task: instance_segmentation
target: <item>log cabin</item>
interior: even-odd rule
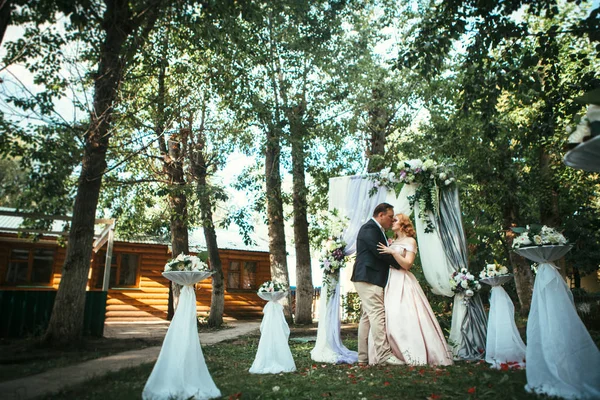
[[[161,275],[165,264],[173,255],[167,242],[156,238],[144,238],[129,240],[119,239],[118,233],[115,238],[100,243],[93,253],[87,286],[88,294],[105,291],[105,322],[114,322],[165,320],[167,316],[169,281]],[[0,313],[5,314],[0,320],[4,319],[10,310],[41,307],[15,304],[15,294],[47,292],[53,303],[53,297],[60,283],[62,268],[66,254],[65,234],[61,232],[61,225],[56,221],[50,230],[42,233],[33,241],[27,237],[21,237],[18,231],[23,220],[22,216],[9,215],[13,210],[0,207]],[[245,245],[239,233],[229,230],[216,230],[224,276],[225,292],[224,316],[238,319],[262,317],[262,310],[266,302],[257,296],[256,291],[263,282],[271,279],[268,241],[255,238],[256,245]],[[210,310],[212,283],[210,277],[196,285],[198,315],[207,316]],[[206,250],[203,231],[199,229],[190,231],[190,245],[191,255]],[[97,230],[98,236],[107,230]],[[111,270],[105,273],[108,264]],[[112,253],[109,261],[107,253]]]

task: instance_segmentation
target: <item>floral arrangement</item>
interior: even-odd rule
[[[589,104],[586,111],[586,115],[583,117],[578,116],[575,120],[577,124],[574,130],[570,125],[565,129],[569,135],[568,140],[568,144],[570,148],[576,147],[577,145],[586,141],[593,137],[600,135],[600,105],[596,104]]]
[[[450,170],[444,164],[439,164],[432,160],[424,160],[414,159],[400,161],[395,167],[382,170],[375,177],[375,183],[379,186],[385,186],[399,193],[404,184],[419,183],[414,196],[409,196],[409,202],[413,209],[415,204],[419,204],[419,213],[418,217],[426,224],[425,232],[433,232],[434,228],[433,222],[429,218],[428,213],[439,214],[439,192],[440,188],[452,185],[456,180],[452,175]]]
[[[466,298],[471,297],[478,291],[481,289],[481,285],[478,280],[476,280],[474,276],[468,272],[467,268],[461,268],[461,271],[456,271],[451,274],[450,283],[451,288],[453,292],[458,293],[464,293]]]
[[[347,258],[344,252],[346,244],[344,240],[339,236],[333,236],[324,241],[322,245],[323,249],[320,256],[319,261],[320,266],[323,270],[323,278],[324,284],[327,284],[327,298],[330,298],[334,293],[339,277],[339,270],[346,265]]]
[[[273,281],[266,281],[259,287],[258,292],[259,293],[267,293],[282,292],[286,290],[284,286],[280,283]]]
[[[346,265],[347,258],[345,254],[345,250],[346,244],[342,237],[343,233],[347,227],[349,219],[340,217],[336,209],[322,216],[321,219],[320,228],[315,236],[319,243],[321,250],[319,258],[319,264],[323,271],[323,283],[327,285],[327,299],[334,293],[339,277],[339,270]]]
[[[523,247],[550,245],[564,245],[568,243],[567,239],[559,232],[555,229],[544,225],[532,225],[525,228],[511,228],[516,233],[520,234],[514,239],[512,247],[516,249]]]
[[[181,253],[181,254],[167,262],[164,269],[165,272],[178,271],[192,271],[196,272],[207,271],[211,271],[211,270],[207,263],[201,260],[196,256],[188,255]]]
[[[509,275],[509,271],[507,267],[497,264],[499,263],[496,263],[492,264],[487,264],[485,268],[480,272],[479,277],[480,279],[496,277],[497,276]]]
[[[346,244],[341,237],[329,237],[322,245],[323,249],[320,256],[319,261],[320,266],[325,274],[331,274],[336,272],[345,266],[346,257],[344,251]]]

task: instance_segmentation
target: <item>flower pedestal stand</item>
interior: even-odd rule
[[[282,372],[294,372],[296,368],[288,342],[290,331],[283,312],[283,306],[277,302],[285,297],[287,292],[282,291],[267,293],[259,292],[258,296],[264,300],[268,301],[263,310],[264,315],[260,326],[261,335],[256,356],[249,372],[256,374],[274,374]]]
[[[341,335],[340,300],[339,270],[325,278],[323,282],[319,307],[319,318],[316,343],[311,353],[311,359],[318,362],[333,363],[333,364],[342,363],[352,364],[358,362],[358,353],[347,349],[342,342]]]
[[[525,367],[526,347],[517,329],[514,318],[514,305],[510,298],[501,285],[513,279],[513,274],[484,278],[478,281],[492,286],[491,293],[486,342],[486,355],[485,360],[495,368],[499,369],[503,363],[512,366]]]
[[[571,245],[548,245],[534,247],[518,248],[515,252],[530,260],[540,263],[535,281],[530,312],[528,317],[527,330],[526,370],[527,380],[526,391],[565,398],[596,399],[600,398],[600,353],[576,311],[572,295],[564,280],[558,272],[554,261],[560,259],[571,249]]]
[[[213,272],[177,271],[162,273],[166,278],[183,286],[181,291],[179,303],[166,335],[156,363],[142,393],[142,399],[147,400],[192,399],[196,400],[220,397],[221,393],[214,383],[207,368],[203,355],[198,335],[196,309],[196,297],[193,285],[209,277]]]

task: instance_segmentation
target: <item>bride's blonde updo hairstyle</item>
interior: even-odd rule
[[[416,233],[413,225],[410,219],[407,215],[400,213],[395,215],[399,221],[401,229],[400,229],[405,235],[410,237],[414,237]]]

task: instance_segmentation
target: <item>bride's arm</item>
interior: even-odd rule
[[[404,249],[400,250],[389,247],[379,243],[378,248],[379,252],[385,254],[391,254],[394,258],[400,265],[404,270],[410,270],[414,262],[416,255],[414,252]],[[414,243],[413,245],[415,248],[416,246]]]

